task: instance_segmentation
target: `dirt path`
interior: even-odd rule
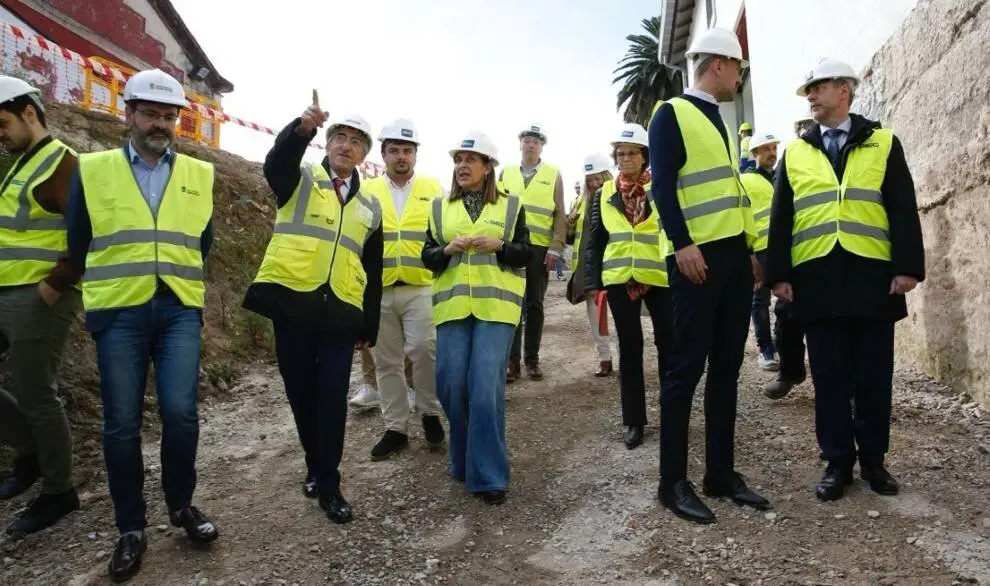
[[[378,414],[349,417],[343,474],[344,491],[355,507],[356,522],[343,527],[332,525],[300,491],[303,464],[277,372],[271,367],[253,369],[233,392],[233,401],[203,406],[197,501],[216,521],[223,535],[210,551],[195,551],[167,523],[160,494],[157,444],[148,442],[149,548],[136,584],[654,584],[990,584],[990,420],[980,419],[966,398],[899,369],[890,468],[902,483],[902,495],[891,499],[874,495],[859,480],[846,499],[825,505],[816,501],[811,490],[821,471],[812,428],[812,388],[806,383],[780,404],[765,401],[758,388],[770,375],[757,370],[751,343],[741,378],[736,463],[754,486],[773,499],[776,509],[771,515],[708,499],[719,518],[718,525],[699,527],[674,518],[657,504],[657,383],[650,388],[650,425],[645,446],[628,452],[621,442],[617,380],[590,377],[594,361],[583,310],[563,302],[563,283],[553,282],[547,295],[548,315],[543,356],[546,381],[510,386],[507,420],[513,473],[508,503],[497,508],[485,506],[445,475],[445,455],[428,452],[417,428],[410,448],[395,460],[373,464],[368,453],[381,432]],[[101,584],[116,537],[103,475],[98,469],[83,482],[84,509],[52,529],[18,543],[3,543],[0,585]],[[702,417],[697,409],[692,430],[691,477],[698,483],[703,470]],[[0,518],[8,519],[26,500],[0,505]],[[655,360],[648,360],[649,380],[656,381]]]

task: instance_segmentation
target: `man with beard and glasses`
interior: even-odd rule
[[[0,188],[0,335],[9,342],[11,382],[7,390],[0,389],[0,442],[13,447],[16,457],[13,471],[0,483],[0,500],[11,499],[25,492],[41,477],[41,494],[6,528],[9,535],[17,537],[44,529],[79,507],[79,500],[72,483],[72,438],[66,415],[57,394],[56,374],[71,323],[80,305],[80,292],[75,288],[81,273],[68,263],[64,218],[70,181],[78,162],[75,152],[49,134],[39,90],[19,79],[0,75],[0,140],[7,151],[18,156]]]
[[[378,343],[372,350],[386,431],[371,452],[372,461],[384,460],[408,446],[408,422],[412,405],[419,409],[425,438],[431,448],[439,447],[444,439],[444,430],[439,415],[441,411],[436,392],[435,359],[435,328],[433,324],[432,297],[433,273],[422,264],[421,255],[433,199],[445,195],[438,179],[414,173],[420,140],[418,130],[410,120],[397,119],[384,127],[379,136],[382,157],[387,169],[384,175],[366,181],[363,186],[381,205],[384,243],[383,288]],[[407,383],[404,379],[404,362],[411,364],[415,400],[411,406],[407,396]]]
[[[203,265],[212,241],[214,168],[211,164],[172,151],[180,110],[187,106],[183,88],[177,80],[158,69],[138,72],[128,80],[123,93],[129,140],[122,148],[82,155],[70,194],[68,233],[70,257],[79,268],[86,264],[82,287],[87,326],[96,344],[104,414],[103,446],[109,489],[120,537],[109,563],[110,578],[119,582],[137,574],[145,548],[146,506],[143,496],[144,466],[141,448],[142,409],[149,362],[154,362],[161,430],[162,484],[171,524],[183,528],[191,542],[206,543],[218,538],[217,528],[191,503],[197,479],[195,463],[199,434],[197,400],[202,318],[205,291]]]

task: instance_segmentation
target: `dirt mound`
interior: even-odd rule
[[[226,152],[179,140],[176,150],[215,164],[214,215],[215,239],[206,267],[207,295],[200,390],[203,396],[225,391],[247,363],[271,357],[270,323],[240,308],[241,299],[260,262],[270,235],[274,211],[270,191],[263,177],[260,165]],[[85,438],[98,431],[100,415],[99,384],[93,341],[82,328],[82,315],[78,327],[73,329],[64,357],[60,375],[60,385],[73,423],[85,446]],[[123,144],[127,130],[122,122],[106,115],[53,103],[47,107],[51,133],[81,153],[117,147]],[[13,158],[0,156],[0,173],[5,174]],[[154,392],[149,392],[148,411],[153,411],[155,406]],[[91,450],[82,449],[83,457],[91,451],[98,453],[98,446]]]

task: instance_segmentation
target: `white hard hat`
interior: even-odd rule
[[[769,144],[779,144],[780,141],[772,133],[762,133],[754,136],[751,140],[749,148],[751,152],[762,146]]]
[[[4,103],[19,97],[33,94],[40,95],[39,89],[18,78],[7,76],[0,76],[0,103]]]
[[[187,103],[183,87],[174,77],[159,69],[136,72],[126,83],[123,94],[124,103],[135,101],[144,101],[176,106],[185,108]]]
[[[824,58],[819,60],[814,69],[810,71],[806,74],[804,82],[797,89],[796,94],[801,97],[807,97],[807,87],[822,80],[843,79],[847,81],[852,85],[854,90],[860,80],[851,66],[844,62],[836,59],[828,58]]]
[[[605,155],[598,153],[594,153],[586,156],[584,160],[583,172],[585,176],[587,176],[603,172],[609,170],[611,167],[611,160]]]
[[[450,157],[454,157],[456,153],[464,151],[473,152],[483,155],[491,159],[493,165],[498,165],[498,153],[494,143],[488,136],[479,131],[471,131],[464,134],[455,147],[449,150]]]
[[[336,119],[329,127],[327,133],[328,137],[333,134],[334,129],[340,126],[345,126],[357,130],[365,136],[367,149],[370,150],[372,142],[372,133],[370,124],[362,117],[356,114],[352,114]]]
[[[748,67],[748,63],[743,57],[742,49],[737,37],[731,30],[720,28],[711,28],[697,35],[685,55],[691,60],[700,55],[716,55],[726,57],[740,61],[743,67]]]
[[[394,140],[408,142],[418,145],[420,144],[419,135],[415,126],[411,120],[401,118],[393,121],[383,127],[379,135],[378,140],[382,142],[386,140]]]
[[[519,132],[518,137],[520,140],[526,136],[537,136],[545,145],[547,142],[547,137],[543,130],[543,125],[534,122],[526,126]]]
[[[610,144],[614,147],[618,144],[635,144],[645,147],[649,146],[648,136],[647,132],[641,125],[633,123],[628,123],[623,125],[617,137]]]

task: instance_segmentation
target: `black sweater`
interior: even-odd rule
[[[794,214],[794,194],[786,171],[786,152],[782,155],[777,172],[770,224],[767,270],[767,284],[771,287],[780,282],[790,282],[793,288],[796,308],[802,319],[810,320],[837,317],[860,317],[899,320],[907,315],[905,295],[889,295],[891,279],[897,275],[913,276],[921,282],[926,277],[923,241],[913,182],[900,141],[895,137],[888,159],[881,193],[889,224],[892,260],[888,262],[862,257],[846,251],[839,244],[825,257],[803,263],[797,267],[791,267],[791,249]],[[848,139],[841,151],[840,160],[834,171],[841,181],[850,152],[864,143],[880,125],[854,113]],[[815,123],[800,139],[825,152],[819,126]]]
[[[376,342],[380,318],[384,245],[383,230],[380,225],[368,238],[364,245],[361,260],[367,279],[363,301],[363,311],[337,298],[327,283],[311,292],[298,292],[278,284],[268,283],[254,283],[248,288],[242,307],[277,321],[283,320],[299,325],[310,325],[318,329],[352,336],[373,346]],[[316,132],[304,137],[295,132],[301,120],[297,118],[281,131],[266,158],[263,168],[266,179],[273,191],[279,208],[283,207],[291,198],[301,179],[300,167],[304,153]],[[352,173],[348,197],[344,205],[352,205],[353,196],[360,189],[360,176],[356,169]],[[324,157],[322,165],[330,173],[328,159]]]

